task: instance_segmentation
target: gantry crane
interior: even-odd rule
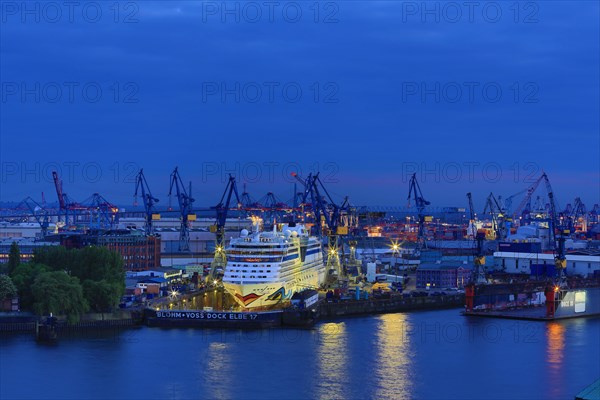
[[[33,199],[29,196],[22,201],[14,208],[19,209],[25,206],[27,209],[35,219],[38,224],[40,225],[42,238],[46,238],[48,229],[50,216],[47,210]]]
[[[146,235],[150,235],[154,233],[152,224],[154,219],[160,217],[160,215],[155,213],[154,209],[154,205],[160,201],[153,196],[151,192],[143,172],[141,168],[136,177],[136,183],[134,197],[134,205],[137,205],[137,199],[138,195],[141,195],[144,207],[145,213],[145,231]]]
[[[550,209],[549,222],[550,220],[549,229],[550,238],[555,257],[554,260],[557,273],[557,286],[562,287],[566,286],[565,271],[566,267],[565,244],[565,234],[569,234],[569,230],[565,230],[558,216],[556,203],[551,185],[547,176],[544,172],[539,180],[544,180],[548,196]]]
[[[482,214],[490,214],[492,221],[492,228],[494,235],[497,240],[501,240],[505,239],[507,234],[506,217],[502,210],[500,203],[495,197],[491,191],[486,200],[485,206]]]
[[[582,232],[587,232],[587,217],[588,217],[585,205],[582,201],[580,197],[576,197],[573,206],[569,204],[566,208],[563,214],[564,221],[567,229],[575,231],[579,225],[578,224],[581,218],[581,223],[580,227]]]
[[[477,232],[476,219],[476,215],[474,209],[472,197],[472,193],[468,191],[467,195],[469,208],[469,225],[467,231],[467,237],[473,238],[475,237]]]
[[[339,277],[345,276],[345,272],[340,262],[340,248],[339,235],[348,235],[348,227],[342,225],[342,215],[347,212],[349,205],[347,196],[340,206],[336,204],[323,184],[318,172],[315,174],[310,173],[306,179],[301,178],[296,172],[292,174],[304,187],[304,193],[300,205],[302,209],[309,207],[313,213],[315,224],[313,228],[314,234],[323,237],[327,237],[328,247],[326,254],[328,271],[334,269]]]
[[[517,219],[521,217],[524,211],[531,212],[531,198],[533,194],[537,189],[542,180],[547,180],[547,177],[545,173],[542,174],[531,186],[526,189],[526,194],[518,206],[514,211],[513,218]]]
[[[474,265],[473,282],[477,284],[487,283],[487,279],[485,276],[485,271],[484,267],[485,263],[484,246],[485,235],[483,232],[479,232],[476,226],[476,216],[470,191],[467,195],[470,211],[470,224],[472,231],[471,237],[475,239],[476,243],[476,251],[474,255]],[[488,202],[490,199],[488,196]]]
[[[228,213],[230,208],[232,197],[235,196],[236,204],[237,208],[241,210],[242,202],[238,193],[236,181],[235,177],[229,173],[229,179],[224,192],[218,204],[214,208],[216,212],[216,223],[210,229],[216,236],[215,252],[208,279],[214,279],[216,275],[216,269],[225,267],[227,262],[225,248],[225,227]]]
[[[103,229],[110,229],[117,222],[118,208],[98,193],[94,193],[92,196],[80,203],[73,201],[63,190],[63,186],[57,172],[53,170],[52,174],[59,203],[59,220],[62,213],[64,217],[65,226],[69,224],[69,218],[71,215],[73,223],[83,222],[87,222],[90,228]]]
[[[423,248],[427,248],[424,234],[424,228],[425,216],[424,211],[426,206],[430,205],[430,202],[424,199],[422,192],[416,177],[416,173],[413,173],[409,183],[408,200],[408,207],[411,208],[411,198],[413,199],[417,210],[418,222],[417,249],[418,252]]]
[[[118,207],[107,200],[103,196],[98,193],[95,193],[87,199],[81,202],[89,214],[89,223],[91,228],[102,229],[111,229],[118,221]]]
[[[168,195],[169,197],[169,207],[171,202],[171,197],[173,193],[173,188],[175,188],[177,200],[179,205],[181,225],[180,226],[180,232],[179,251],[185,252],[190,251],[189,240],[189,221],[197,219],[193,213],[192,206],[195,199],[191,196],[192,186],[190,181],[189,186],[189,191],[186,190],[177,168],[176,166],[170,177],[170,186]]]
[[[264,220],[266,224],[270,224],[275,223],[276,220],[282,220],[284,212],[290,208],[289,206],[277,198],[273,192],[269,192],[264,196],[257,201],[260,206],[264,216]]]

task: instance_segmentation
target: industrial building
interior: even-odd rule
[[[434,263],[423,263],[418,266],[416,273],[416,288],[440,289],[451,288],[463,288],[470,280],[473,269],[473,265],[465,262],[457,261],[441,261]]]
[[[531,267],[542,265],[554,265],[555,254],[551,253],[512,252],[500,251],[494,253],[495,269],[514,274],[525,274],[530,275],[536,273]],[[565,271],[567,275],[579,275],[583,277],[589,277],[600,273],[600,250],[596,249],[581,249],[572,251],[565,253],[567,265]]]
[[[19,247],[20,256],[21,262],[26,262],[30,260],[33,256],[35,249],[45,246],[57,245],[60,243],[53,242],[39,241],[35,241],[30,238],[10,238],[6,239],[0,240],[0,263],[4,263],[8,262],[11,247],[13,242],[16,242]]]
[[[97,237],[97,245],[105,247],[118,253],[123,257],[124,266],[125,270],[132,271],[140,271],[149,270],[161,266],[161,236],[136,234],[129,231],[111,231]]]

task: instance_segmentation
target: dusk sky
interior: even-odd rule
[[[177,165],[184,181],[192,180],[197,205],[216,205],[224,187],[227,172],[234,173],[256,199],[273,190],[284,201],[292,196],[291,171],[305,175],[317,169],[336,198],[347,194],[355,205],[406,206],[409,174],[416,172],[425,196],[434,206],[466,206],[465,192],[473,192],[476,209],[481,209],[489,191],[505,197],[524,189],[544,171],[548,174],[561,209],[579,195],[589,208],[600,201],[600,34],[599,2],[402,2],[398,1],[276,2],[196,2],[188,1],[80,2],[70,8],[62,2],[25,2],[0,1],[1,109],[0,113],[1,201],[19,201],[29,195],[39,201],[43,191],[48,202],[57,200],[50,172],[56,169],[62,174],[65,192],[80,202],[95,191],[124,206],[132,203],[135,171],[143,167],[154,195],[166,205],[170,171]]]

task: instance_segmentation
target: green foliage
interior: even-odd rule
[[[88,311],[89,307],[87,302],[83,295],[83,290],[78,278],[70,276],[66,273],[61,271],[54,271],[50,272],[43,272],[36,277],[31,289],[34,301],[33,306],[34,311],[40,315],[45,315],[51,313],[62,315],[66,315],[70,323],[78,322],[82,314]]]
[[[123,260],[118,253],[111,251],[104,247],[98,247],[90,246],[80,249],[68,250],[61,246],[49,246],[40,249],[34,253],[34,262],[47,265],[53,270],[65,270],[73,276],[78,277],[82,282],[89,279],[95,281],[106,280],[109,282],[124,282]]]
[[[84,296],[90,305],[92,309],[98,312],[109,312],[119,304],[122,294],[122,290],[120,290],[117,284],[109,282],[105,280],[98,281],[86,280],[83,284],[83,290]]]
[[[84,285],[84,296],[93,309],[98,312],[109,311],[117,305],[125,290],[125,277],[122,258],[118,253],[111,251],[106,248],[89,246],[81,249],[69,250],[61,246],[50,246],[37,250],[34,255],[34,262],[47,265],[51,271],[65,271],[72,276],[77,277]]]
[[[33,296],[31,289],[36,277],[42,273],[47,271],[48,267],[44,265],[32,263],[22,263],[15,269],[11,275],[12,280],[18,290],[20,305],[22,309],[32,309],[33,305]]]
[[[3,301],[7,299],[11,299],[15,297],[17,293],[17,289],[14,284],[10,277],[6,275],[0,275],[0,301]]]
[[[16,242],[12,242],[9,253],[8,264],[8,273],[11,274],[17,268],[21,261],[20,260],[20,251],[18,246]]]

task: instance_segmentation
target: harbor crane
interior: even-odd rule
[[[50,216],[47,210],[33,199],[28,196],[17,205],[16,209],[26,208],[34,218],[39,225],[40,225],[42,238],[46,238],[48,229]]]
[[[216,223],[210,229],[216,236],[215,252],[208,279],[214,279],[216,275],[216,269],[225,267],[227,262],[225,248],[225,228],[228,212],[230,208],[232,197],[235,196],[237,209],[241,209],[243,204],[239,195],[235,177],[229,173],[229,179],[219,203],[213,208],[216,212]]]
[[[476,243],[476,252],[474,256],[474,266],[473,283],[478,284],[487,283],[487,279],[485,275],[485,258],[483,245],[485,238],[485,233],[478,231],[476,224],[476,216],[473,204],[471,191],[467,195],[470,211],[470,228],[472,231],[470,237],[475,239]],[[491,199],[488,195],[488,201]]]
[[[542,180],[547,180],[547,177],[545,173],[541,173],[543,174],[529,187],[525,191],[527,193],[513,213],[513,218],[517,219],[523,215],[524,211],[529,212],[531,211],[531,198],[533,194],[537,189]]]
[[[507,223],[505,215],[502,210],[499,200],[496,199],[491,191],[486,200],[485,206],[482,214],[487,214],[489,213],[492,219],[492,229],[494,233],[496,239],[501,240],[505,239],[507,235]]]
[[[89,223],[91,228],[100,229],[111,229],[118,220],[118,207],[107,200],[103,196],[98,193],[95,193],[81,203],[89,214]]]
[[[305,180],[296,173],[291,173],[304,187],[304,192],[300,203],[301,209],[309,205],[313,213],[315,224],[313,228],[315,235],[328,238],[327,260],[327,267],[328,271],[332,269],[336,271],[339,278],[345,274],[340,261],[340,248],[339,235],[348,235],[348,227],[342,225],[343,216],[348,210],[349,206],[348,197],[345,197],[341,205],[337,205],[323,184],[318,173],[314,174],[310,173]]]
[[[476,215],[474,209],[472,197],[472,193],[468,191],[467,196],[468,200],[470,217],[469,221],[469,225],[467,231],[467,236],[471,238],[475,237],[477,232],[476,219]]]
[[[507,197],[506,199],[502,200],[501,196],[498,196],[498,204],[503,206],[501,208],[500,206],[501,212],[505,215],[510,215],[512,207],[512,203],[514,198],[519,196],[526,192],[527,192],[527,188]]]
[[[427,247],[424,235],[424,228],[425,216],[424,211],[426,206],[430,205],[430,202],[424,199],[422,192],[416,177],[416,173],[413,173],[409,183],[408,200],[408,207],[411,208],[411,198],[413,199],[417,210],[418,222],[417,249],[417,251]]]
[[[90,228],[101,229],[109,229],[117,222],[118,208],[103,197],[99,193],[95,193],[87,199],[80,203],[73,201],[63,190],[63,183],[56,171],[52,171],[53,179],[59,203],[59,223],[60,221],[60,216],[64,215],[64,224],[68,226],[71,215],[73,223],[88,223]]]
[[[191,195],[192,188],[191,181],[189,184],[189,191],[186,191],[185,187],[178,171],[178,167],[175,168],[170,177],[170,186],[168,195],[169,197],[169,207],[171,203],[171,197],[173,193],[173,188],[175,188],[176,196],[178,201],[181,221],[180,230],[179,251],[186,252],[190,251],[189,240],[189,222],[195,220],[196,216],[192,210],[192,205],[195,200]]]
[[[554,253],[555,256],[554,261],[557,273],[557,287],[561,288],[566,286],[565,271],[566,267],[565,244],[565,234],[569,234],[569,230],[565,229],[558,216],[556,203],[551,185],[546,173],[543,173],[539,180],[544,180],[548,196],[550,211],[549,222],[550,220],[549,228],[550,238]],[[558,231],[558,236],[556,235]]]
[[[259,204],[263,212],[264,216],[264,220],[270,224],[275,222],[277,220],[281,220],[286,210],[290,208],[289,206],[277,198],[274,193],[269,192],[264,196],[258,200],[258,205]]]
[[[141,168],[136,177],[136,183],[134,197],[134,205],[137,205],[137,199],[138,195],[141,195],[145,212],[145,232],[147,236],[153,234],[153,220],[160,218],[160,214],[155,214],[154,205],[160,201],[153,196],[151,192],[143,172]]]
[[[585,205],[579,197],[576,197],[573,206],[569,208],[570,204],[566,207],[563,218],[564,217],[567,229],[571,231],[575,231],[579,226],[581,231],[586,232],[587,230],[587,213]],[[576,226],[581,220],[581,225]]]

